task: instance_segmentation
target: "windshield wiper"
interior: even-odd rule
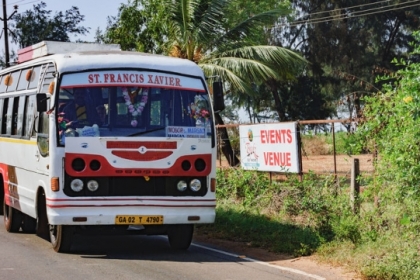
[[[149,130],[147,130],[139,132],[137,132],[133,134],[129,135],[129,137],[134,136],[142,135],[143,134],[150,133],[156,131],[162,130],[166,128],[164,127],[159,127]]]

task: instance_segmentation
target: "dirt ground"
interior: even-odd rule
[[[257,248],[253,248],[246,243],[215,239],[197,233],[194,237],[194,242],[206,244],[220,250],[228,251],[231,253],[238,254],[238,258],[243,258],[245,257],[254,259],[283,267],[295,269],[311,274],[319,276],[328,280],[358,280],[363,279],[348,267],[339,267],[324,263],[319,262],[315,256],[303,257],[295,258],[291,256],[282,254],[278,254]],[[359,162],[359,167],[360,173],[369,173],[373,172],[373,159],[372,155],[357,155],[353,156],[341,155],[331,156],[333,155],[313,155],[302,157],[302,169],[304,173],[311,171],[320,174],[334,174],[335,172],[340,176],[351,176],[352,164],[356,158]],[[228,167],[227,161],[218,162],[218,166]]]
[[[310,170],[316,173],[320,173],[324,174],[337,172],[337,174],[342,175],[350,175],[352,167],[354,160],[358,160],[359,164],[359,169],[361,173],[370,173],[374,171],[373,162],[373,156],[369,154],[365,155],[355,155],[351,156],[345,155],[336,155],[335,160],[333,155],[320,155],[302,156],[302,168],[304,173],[306,173]]]
[[[369,154],[364,155],[355,155],[351,156],[345,155],[336,155],[335,157],[332,155],[316,155],[302,156],[302,171],[305,173],[312,171],[318,174],[334,174],[335,171],[339,175],[346,175],[350,176],[353,162],[356,158],[359,162],[359,169],[361,173],[370,173],[374,171],[373,164],[373,156]],[[217,161],[217,166],[227,167],[229,166],[226,160]]]

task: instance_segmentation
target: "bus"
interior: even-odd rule
[[[195,224],[214,224],[216,200],[216,140],[214,113],[224,109],[222,84],[216,77],[211,87],[207,86],[205,77],[199,66],[189,60],[136,52],[121,51],[119,45],[43,41],[32,46],[19,50],[17,64],[0,71],[0,198],[3,203],[2,212],[6,231],[34,233],[50,241],[55,252],[69,252],[75,235],[94,234],[127,234],[166,235],[171,248],[181,250],[189,249],[192,239]]]

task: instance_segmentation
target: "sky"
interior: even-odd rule
[[[73,6],[78,7],[80,14],[85,16],[85,20],[79,25],[90,29],[88,35],[80,35],[76,37],[71,37],[71,41],[74,41],[78,39],[85,41],[93,41],[94,39],[95,33],[98,27],[103,31],[104,31],[107,25],[107,16],[116,16],[118,13],[118,9],[122,3],[127,4],[128,0],[121,1],[117,0],[70,0],[66,1],[60,0],[6,0],[6,7],[7,15],[11,15],[14,10],[14,5],[18,5],[18,13],[23,13],[27,10],[32,10],[34,5],[36,5],[42,2],[46,3],[46,10],[52,10],[52,17],[56,12],[69,10]],[[4,39],[3,36],[0,40],[0,46],[4,49]],[[1,16],[4,14],[2,9]]]

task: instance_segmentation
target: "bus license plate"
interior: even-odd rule
[[[159,215],[153,216],[147,216],[127,215],[117,215],[115,219],[115,224],[122,225],[154,225],[163,224],[163,216]]]

